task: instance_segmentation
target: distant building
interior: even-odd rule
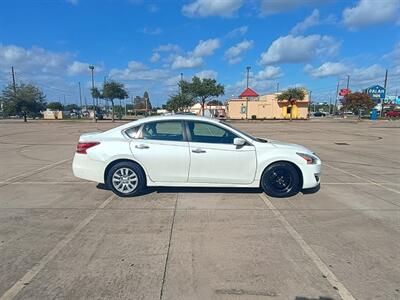
[[[64,117],[63,112],[61,111],[55,110],[55,111],[48,109],[47,110],[43,112],[43,115],[44,119],[50,120],[63,119]]]
[[[300,100],[290,103],[287,101],[278,101],[277,96],[281,93],[277,93],[262,95],[258,95],[253,89],[248,88],[240,94],[238,98],[234,98],[227,100],[227,111],[229,119],[246,119],[246,115],[248,119],[291,119],[307,119],[308,117],[309,94],[307,93],[304,100]],[[246,110],[248,110],[247,115]]]

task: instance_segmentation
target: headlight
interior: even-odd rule
[[[309,154],[301,153],[295,153],[304,159],[305,161],[306,159],[307,164],[316,164],[318,161],[319,160],[315,157]]]

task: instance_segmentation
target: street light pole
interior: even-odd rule
[[[249,72],[251,68],[252,67],[248,66],[246,67],[247,73],[247,82],[246,87],[249,88]],[[248,105],[249,97],[246,97],[246,121],[248,118]]]
[[[79,90],[80,105],[81,110],[82,108],[82,99],[81,86],[80,82],[78,82]]]
[[[97,108],[95,104],[95,100],[93,95],[94,87],[94,66],[92,65],[90,65],[89,68],[91,71],[92,87],[92,97],[94,112],[94,122],[97,122],[96,114],[97,110]]]
[[[385,95],[384,93],[384,98],[386,97],[387,82],[388,76],[388,71],[386,68],[385,76],[384,85]],[[384,114],[383,113],[384,103],[384,99],[382,99],[381,97],[381,106],[380,117],[382,118]]]

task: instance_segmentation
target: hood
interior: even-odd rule
[[[308,153],[312,153],[312,151],[305,147],[301,145],[288,143],[278,141],[274,140],[269,140],[270,145],[271,144],[275,147],[283,149],[288,149],[296,151]]]

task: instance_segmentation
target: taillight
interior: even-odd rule
[[[76,149],[76,153],[85,154],[87,154],[87,149],[88,149],[101,143],[99,142],[79,142],[77,145]]]

